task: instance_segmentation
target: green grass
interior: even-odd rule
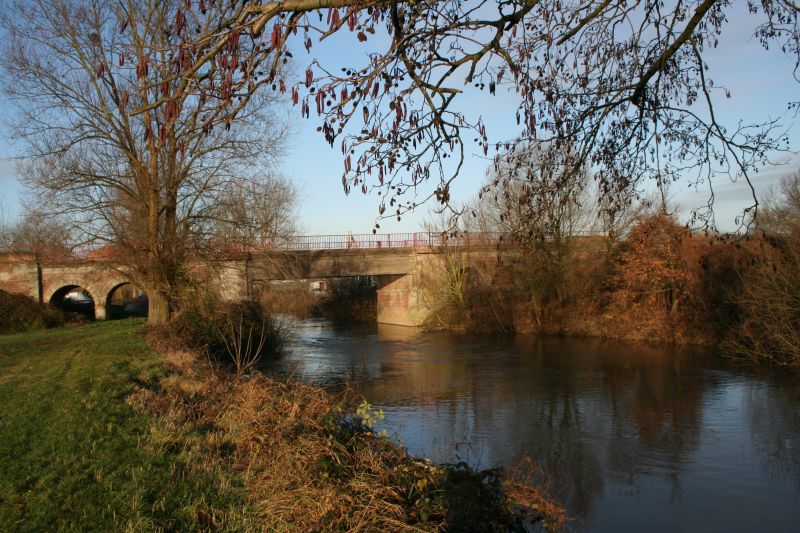
[[[246,514],[245,489],[235,474],[223,467],[193,463],[190,447],[165,445],[159,420],[131,408],[124,400],[137,384],[153,383],[163,368],[158,356],[141,338],[142,321],[127,320],[0,336],[0,531],[96,531],[199,530],[212,528],[220,515],[229,528],[236,522],[231,515]],[[178,435],[174,441],[196,438]]]

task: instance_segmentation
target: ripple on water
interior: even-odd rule
[[[725,364],[708,351],[585,339],[567,339],[526,336],[463,336],[387,326],[342,326],[323,321],[300,321],[296,339],[285,358],[269,370],[297,375],[314,382],[339,383],[349,379],[360,395],[386,411],[385,427],[412,452],[448,462],[462,460],[481,467],[514,466],[527,454],[547,469],[554,479],[554,488],[577,520],[576,529],[619,531],[797,531],[800,520],[800,435],[800,384],[795,380],[747,375]]]

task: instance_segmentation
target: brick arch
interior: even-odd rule
[[[96,308],[98,304],[104,304],[104,300],[101,299],[100,293],[93,284],[79,278],[72,279],[66,278],[48,282],[46,292],[45,290],[43,301],[46,303],[51,303],[51,300],[54,295],[66,287],[80,287],[86,290],[92,298]]]
[[[106,283],[102,291],[104,295],[104,299],[103,302],[106,308],[107,318],[119,318],[114,316],[113,315],[113,311],[111,299],[115,290],[125,285],[132,285],[144,294],[146,299],[147,293],[139,285],[132,280],[120,277]],[[141,315],[146,317],[147,307],[145,307],[145,315]],[[130,316],[125,313],[123,309],[123,316]]]
[[[100,292],[103,296],[102,297],[102,304],[107,305],[114,290],[123,285],[128,284],[132,284],[138,287],[132,280],[125,278],[120,276],[106,281],[102,286]]]
[[[121,271],[106,264],[86,262],[82,263],[56,264],[45,265],[41,270],[41,301],[49,303],[57,292],[67,286],[78,286],[84,288],[94,300],[95,318],[99,320],[105,320],[108,295],[113,289],[121,284],[131,282],[130,278],[125,271]]]

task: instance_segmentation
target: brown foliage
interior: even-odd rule
[[[623,318],[630,326],[633,336],[643,339],[675,339],[688,333],[687,316],[680,311],[698,298],[699,290],[699,274],[695,264],[690,264],[686,254],[694,243],[689,231],[676,223],[675,219],[665,211],[642,216],[631,230],[619,255],[613,280],[614,289],[609,306],[614,316]]]
[[[324,531],[363,531],[520,530],[526,506],[533,522],[544,519],[543,512],[554,512],[551,523],[557,523],[564,511],[540,491],[535,501],[547,504],[535,512],[522,500],[513,509],[506,497],[497,471],[477,473],[465,468],[441,466],[409,457],[401,448],[385,439],[373,436],[370,429],[342,413],[342,397],[335,397],[320,388],[293,381],[281,382],[256,373],[249,381],[235,380],[211,368],[189,352],[167,351],[167,374],[156,384],[145,384],[130,396],[129,403],[159,417],[164,431],[164,445],[182,446],[181,434],[198,433],[203,436],[191,451],[196,460],[211,464],[223,461],[242,475],[255,512],[254,530],[266,524],[273,530]]]

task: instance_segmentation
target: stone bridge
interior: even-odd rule
[[[262,249],[232,250],[231,258],[214,266],[218,290],[226,299],[239,299],[251,297],[258,286],[276,280],[306,280],[360,276],[373,276],[377,278],[377,322],[409,326],[421,325],[428,314],[422,295],[422,279],[443,266],[442,238],[439,234],[415,233],[411,234],[295,237],[273,247]],[[123,265],[115,264],[112,259],[92,258],[91,254],[83,259],[39,264],[31,253],[0,253],[0,289],[27,295],[43,303],[59,303],[67,293],[77,288],[83,288],[93,298],[95,319],[101,320],[107,317],[112,295],[117,288],[131,282]],[[487,238],[473,236],[470,254],[495,257],[496,251]],[[450,244],[469,244],[462,237]]]
[[[91,297],[94,303],[94,317],[100,321],[106,318],[108,304],[113,293],[119,287],[131,283],[130,278],[124,274],[124,269],[110,263],[94,261],[71,262],[38,264],[33,254],[4,252],[0,254],[0,289],[29,296],[42,303],[60,303],[68,292],[78,288],[85,290]]]

